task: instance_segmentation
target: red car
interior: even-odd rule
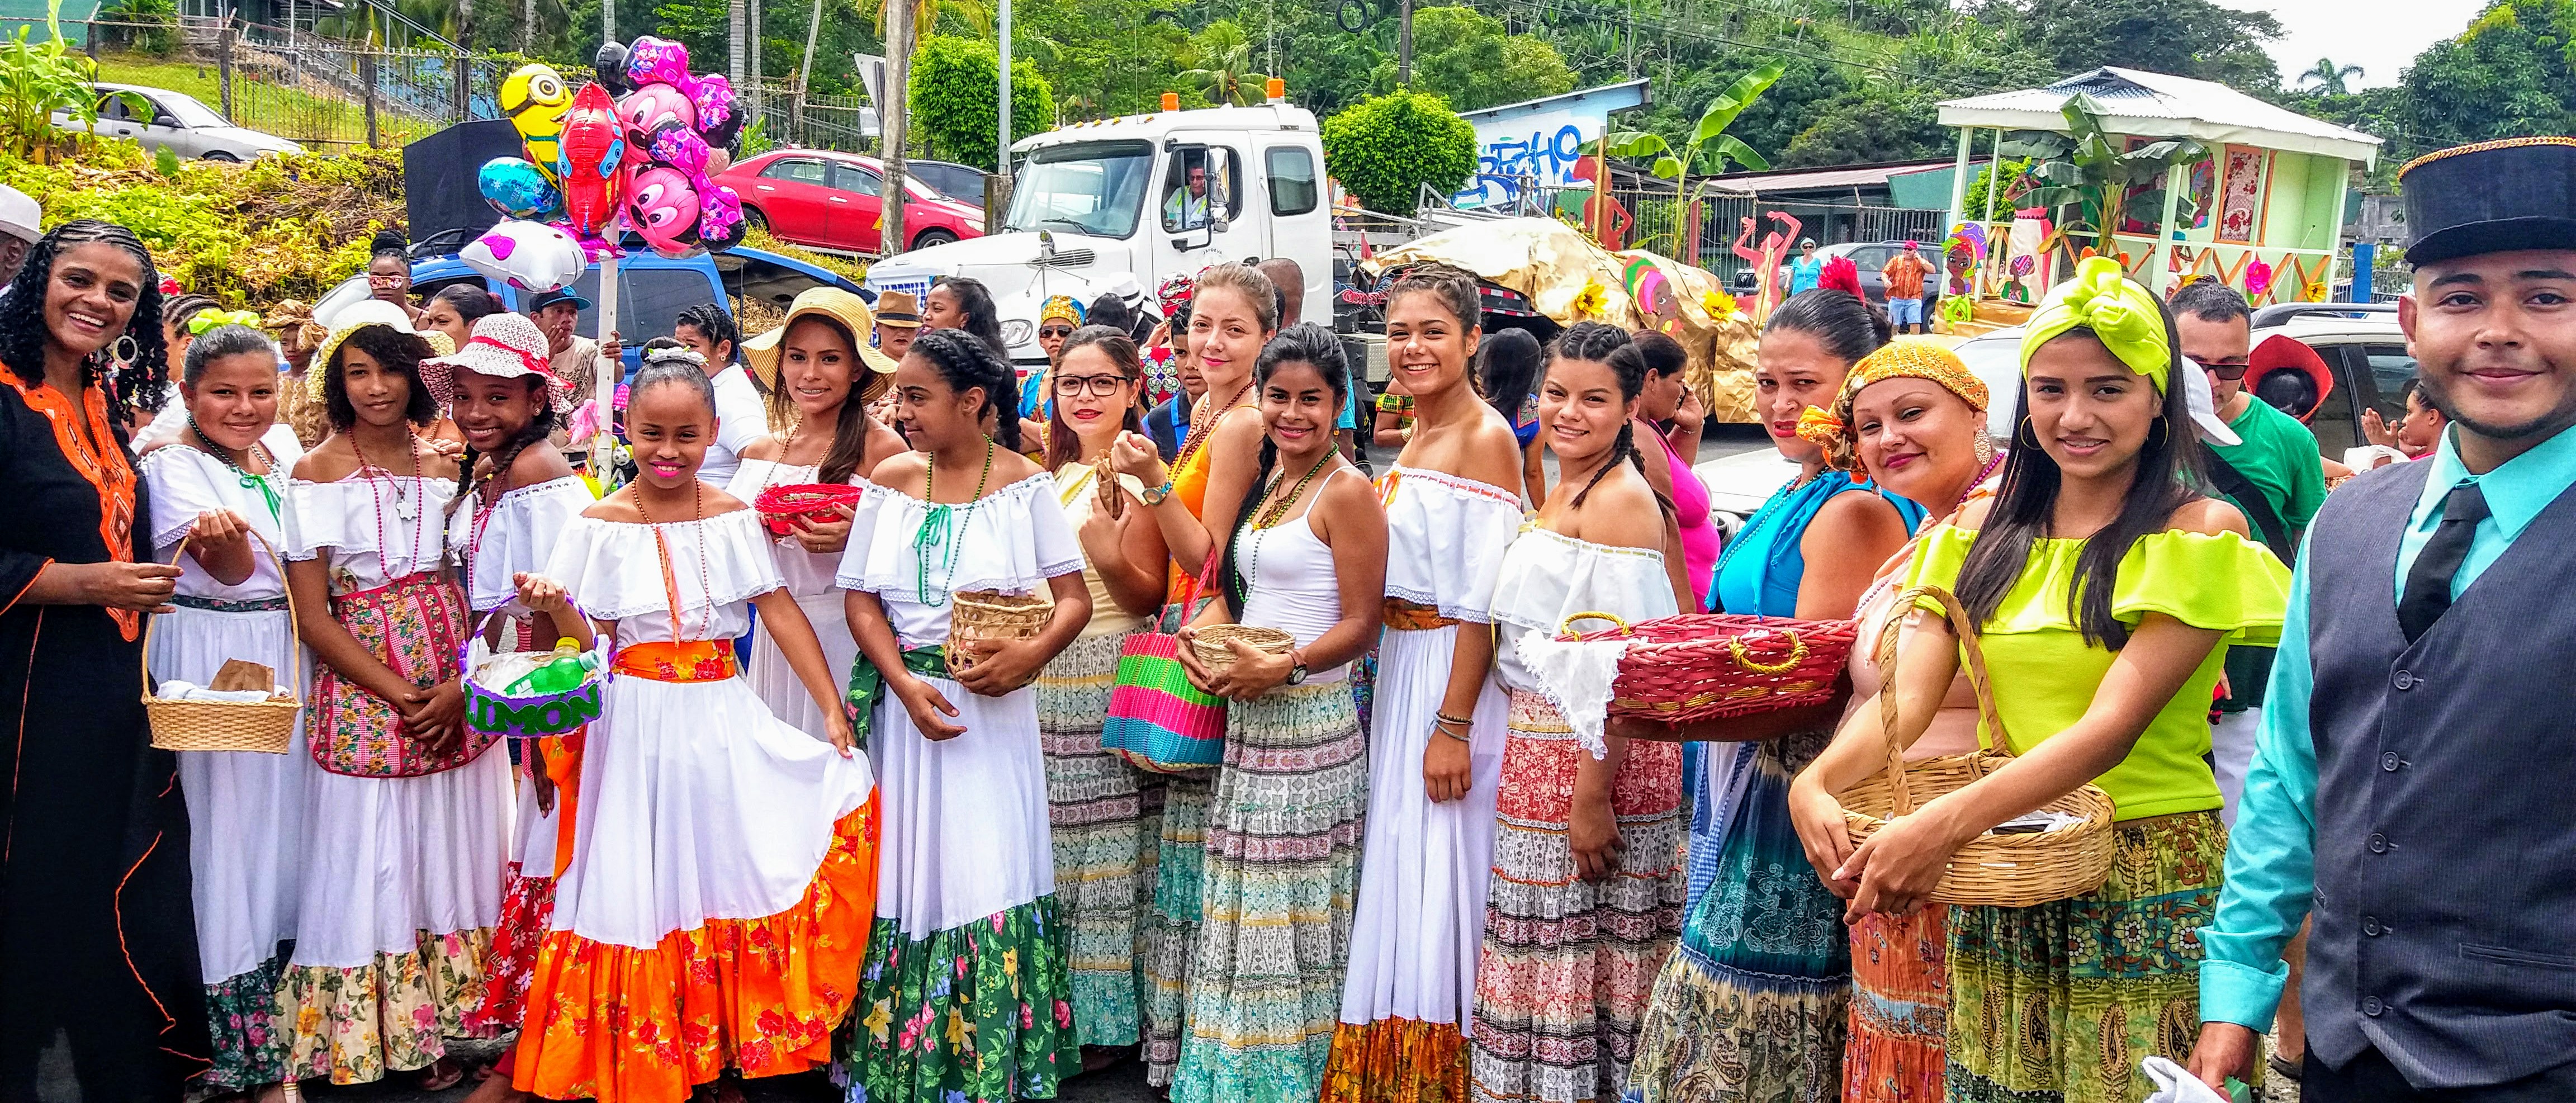
[[[772,151],[737,163],[715,179],[740,195],[748,222],[786,241],[813,247],[867,254],[878,253],[881,243],[883,167],[877,158],[829,151],[791,149]],[[945,197],[919,181],[907,180],[909,199],[903,215],[910,248],[918,249],[984,234],[983,209]]]

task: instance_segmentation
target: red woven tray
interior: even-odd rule
[[[1619,663],[1608,714],[1664,723],[1681,723],[1753,714],[1822,703],[1831,698],[1857,633],[1853,621],[1808,621],[1727,614],[1685,614],[1629,625],[1610,617],[1582,614],[1572,619],[1610,619],[1615,627],[1581,635],[1584,640],[1627,639],[1629,643]]]
[[[786,536],[794,531],[796,518],[806,516],[823,516],[836,509],[855,506],[863,495],[858,487],[842,484],[791,484],[768,487],[758,495],[753,505],[763,518],[765,526],[775,535]]]

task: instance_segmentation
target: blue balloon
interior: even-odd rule
[[[488,161],[481,169],[478,178],[478,191],[495,209],[511,219],[543,221],[557,216],[562,204],[561,192],[531,161],[517,157],[499,157]]]

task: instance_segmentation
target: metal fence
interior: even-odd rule
[[[144,67],[145,74],[129,81],[191,94],[238,125],[311,146],[397,146],[460,121],[500,117],[498,88],[523,59],[435,47],[389,47],[317,32],[305,20],[285,27],[185,15],[167,19],[62,21],[61,34],[94,57]],[[858,96],[801,95],[793,78],[741,82],[736,89],[754,142],[864,152],[876,150],[879,132],[876,111]],[[127,65],[109,67],[105,79],[118,80]],[[32,22],[31,38],[46,35],[42,20]],[[28,21],[0,20],[0,34]]]

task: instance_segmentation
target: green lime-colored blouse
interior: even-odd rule
[[[2149,612],[2224,635],[2172,699],[2158,712],[2124,760],[2094,780],[2116,803],[2116,819],[2125,820],[2220,808],[2221,794],[2205,758],[2212,745],[2208,715],[2229,646],[2276,646],[2289,590],[2290,573],[2268,549],[2234,533],[2208,534],[2171,530],[2143,537],[2130,547],[2117,572],[2112,608],[2115,618],[2134,629]],[[1978,630],[1999,710],[2015,754],[2025,752],[2081,719],[2114,658],[2114,652],[2085,642],[2068,604],[2084,540],[2045,538],[2035,541],[2030,560],[1993,618]],[[1925,536],[1908,575],[1908,584],[1953,588],[1977,531],[1946,525]]]

